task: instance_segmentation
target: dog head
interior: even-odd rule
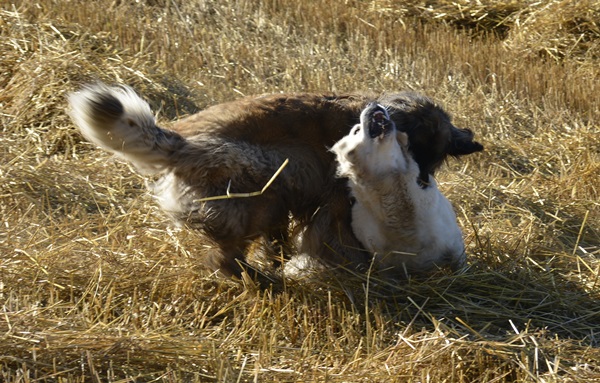
[[[395,170],[405,171],[407,164],[407,155],[408,137],[406,133],[398,131],[395,124],[385,107],[377,103],[371,103],[360,113],[360,123],[354,126],[348,135],[339,140],[331,149],[336,155],[339,163],[338,171],[341,176],[357,177],[370,177],[388,173]]]
[[[474,135],[471,130],[458,128],[453,125],[449,116],[444,110],[427,97],[411,92],[384,95],[378,100],[389,112],[391,119],[395,124],[398,130],[408,134],[409,150],[419,167],[419,182],[423,188],[429,184],[429,175],[433,175],[448,156],[456,157],[482,151],[483,147],[480,143],[474,140]]]

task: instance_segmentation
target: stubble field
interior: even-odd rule
[[[600,4],[596,1],[368,1],[225,0],[219,2],[192,0],[95,1],[59,0],[0,2],[0,381],[9,382],[494,382],[600,382]],[[460,273],[439,272],[429,277],[393,283],[358,275],[326,273],[299,280],[278,280],[272,288],[259,288],[250,280],[234,281],[216,277],[202,267],[198,234],[174,228],[144,190],[144,180],[124,164],[83,141],[66,114],[66,94],[93,80],[132,85],[154,108],[162,125],[213,104],[247,95],[286,91],[417,90],[435,99],[452,114],[455,125],[472,129],[487,150],[459,161],[451,159],[437,176],[440,187],[454,205],[467,245],[469,266]]]

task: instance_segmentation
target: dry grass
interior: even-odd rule
[[[599,2],[589,1],[394,1],[388,0],[299,2],[294,0],[205,2],[172,0],[116,1],[43,0],[0,4],[0,217],[0,380],[11,382],[252,381],[415,382],[600,382],[600,135]],[[360,276],[320,275],[310,280],[278,282],[273,289],[260,290],[250,281],[235,282],[216,278],[201,268],[196,233],[172,229],[143,190],[143,180],[102,152],[83,142],[65,114],[65,94],[93,79],[131,84],[148,99],[164,123],[209,105],[248,94],[297,90],[414,89],[434,97],[453,113],[456,125],[471,127],[486,146],[486,153],[450,163],[439,176],[443,189],[455,206],[467,240],[470,268],[460,275],[439,274],[394,285]]]

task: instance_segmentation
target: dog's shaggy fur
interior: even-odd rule
[[[201,230],[213,244],[208,260],[209,266],[228,275],[240,275],[248,244],[261,237],[285,247],[279,251],[288,252],[290,217],[302,228],[302,252],[334,265],[357,266],[369,263],[370,255],[362,249],[351,228],[351,206],[346,181],[335,177],[336,166],[335,157],[328,149],[345,135],[358,121],[360,113],[368,103],[376,100],[386,107],[399,130],[406,132],[410,141],[409,150],[419,167],[419,182],[426,188],[431,176],[447,156],[465,155],[484,149],[474,139],[471,131],[454,127],[446,113],[427,98],[412,93],[331,95],[319,94],[277,94],[247,98],[214,106],[177,122],[168,130],[157,127],[149,106],[128,87],[111,87],[97,83],[69,96],[72,118],[87,139],[127,160],[144,173],[158,173],[162,176],[151,188],[161,207],[177,221]],[[289,163],[265,192],[258,197],[209,200],[205,198],[232,193],[260,191],[287,158]]]
[[[431,176],[427,188],[419,186],[419,167],[408,151],[409,140],[405,132],[399,132],[383,106],[374,103],[367,106],[360,116],[361,122],[331,148],[338,160],[338,175],[347,178],[351,193],[355,200],[352,210],[352,228],[359,241],[376,257],[375,265],[382,271],[396,276],[404,272],[419,273],[428,271],[436,267],[449,266],[455,269],[463,265],[465,261],[464,242],[451,204],[438,190],[435,180]]]

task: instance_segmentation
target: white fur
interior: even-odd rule
[[[315,272],[324,270],[324,266],[320,263],[313,257],[305,253],[301,253],[295,255],[289,260],[284,264],[283,273],[287,277],[293,279],[300,280],[309,277],[315,273]]]
[[[193,191],[190,186],[185,183],[172,172],[168,172],[154,182],[148,182],[147,187],[152,193],[162,210],[173,215],[184,215],[199,208],[198,197]]]
[[[160,172],[164,170],[168,161],[162,151],[154,150],[154,144],[157,139],[157,129],[152,111],[149,105],[136,94],[134,90],[126,86],[116,87],[109,87],[103,84],[96,84],[87,87],[78,92],[70,94],[69,99],[71,116],[85,138],[103,148],[132,163],[136,168],[144,173],[150,174]],[[114,115],[99,117],[100,113],[97,106],[106,96],[113,97],[120,102],[123,111],[119,116]]]
[[[352,209],[352,228],[357,237],[367,249],[375,254],[377,266],[382,270],[406,270],[410,272],[421,272],[447,265],[457,269],[465,263],[464,242],[451,204],[440,192],[433,177],[429,186],[423,188],[417,183],[418,165],[408,153],[406,134],[396,131],[392,122],[392,131],[384,136],[371,138],[368,133],[368,115],[370,106],[361,113],[361,123],[353,128],[350,133],[335,144],[332,149],[338,160],[338,175],[349,178],[349,186],[356,201]]]

